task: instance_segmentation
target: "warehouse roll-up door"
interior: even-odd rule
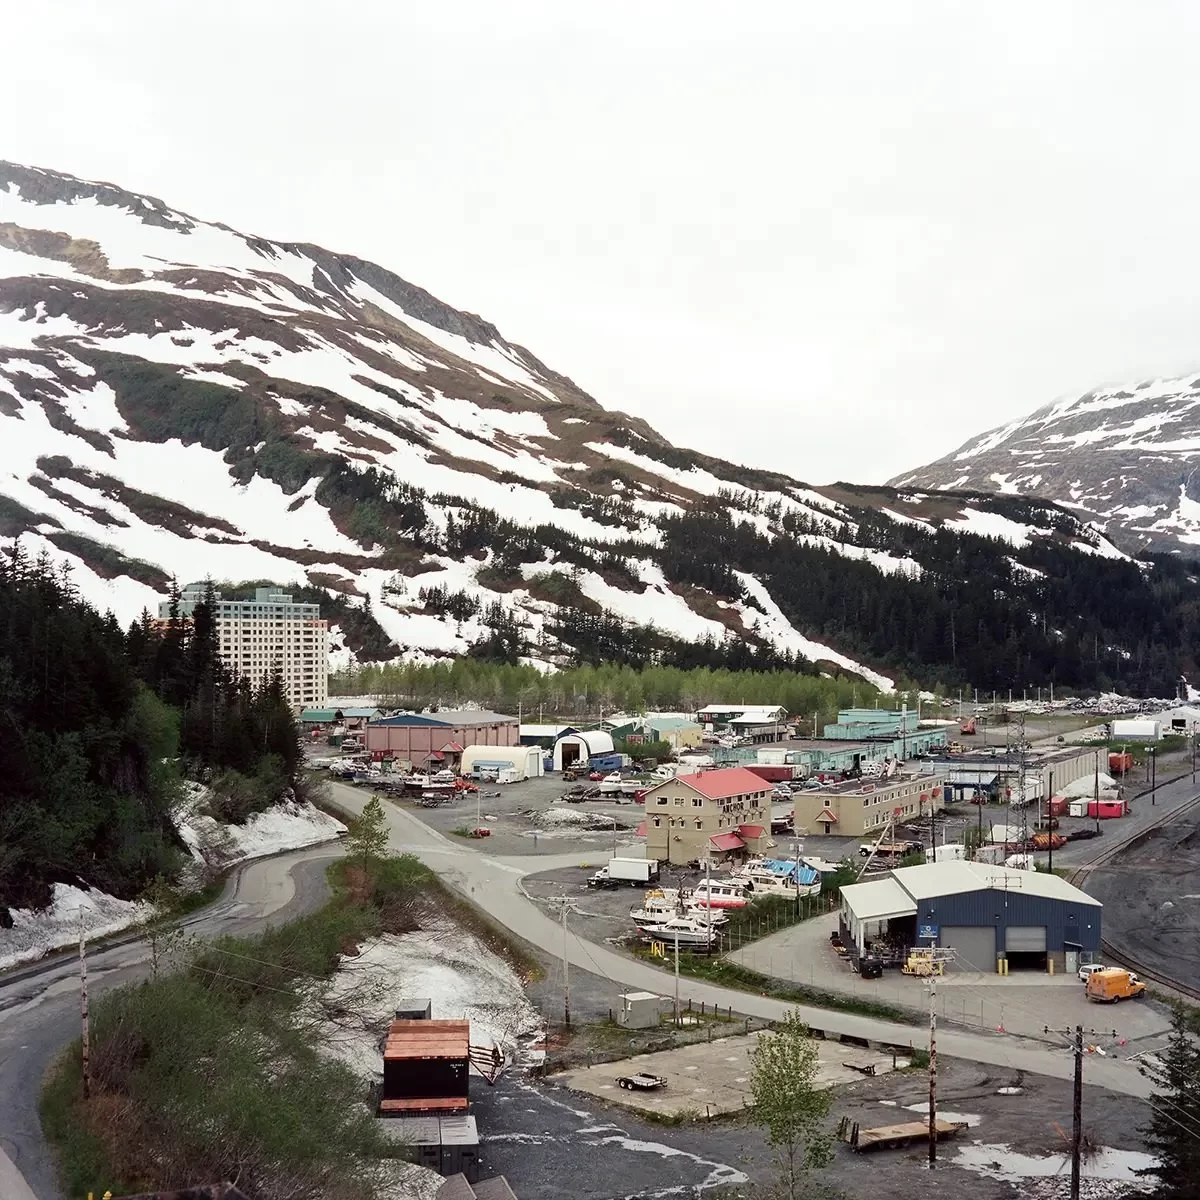
[[[1028,952],[1045,953],[1047,949],[1047,929],[1043,926],[1026,927],[1008,926],[1005,932],[1005,951],[1013,953]]]
[[[996,968],[996,942],[995,929],[991,927],[942,927],[939,938],[939,944],[944,947],[952,947],[956,952],[954,960],[959,969],[993,972]]]

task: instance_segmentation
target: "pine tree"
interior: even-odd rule
[[[1177,1005],[1172,1016],[1172,1030],[1167,1046],[1157,1055],[1158,1064],[1141,1066],[1143,1075],[1153,1083],[1155,1090],[1151,1098],[1151,1116],[1143,1131],[1148,1149],[1157,1160],[1157,1165],[1145,1173],[1157,1180],[1155,1200],[1200,1200],[1200,1047],[1186,1011]]]

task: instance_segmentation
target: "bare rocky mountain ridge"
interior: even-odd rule
[[[1099,389],[1048,404],[1027,417],[981,434],[939,460],[891,480],[896,487],[1027,495],[1056,502],[1106,532],[1113,542],[1134,554],[1146,551],[1200,553],[1200,371],[1176,379],[1157,379]]]
[[[840,485],[819,488],[677,448],[642,419],[608,409],[481,318],[460,312],[376,264],[309,245],[275,242],[187,216],[156,199],[46,170],[0,162],[0,540],[69,561],[84,597],[128,622],[162,597],[170,579],[268,580],[320,588],[371,611],[393,644],[365,653],[445,656],[463,653],[503,625],[516,629],[527,658],[562,661],[561,613],[614,617],[686,642],[733,638],[852,671],[887,687],[891,676],[813,633],[767,572],[728,571],[715,583],[674,570],[664,549],[663,522],[696,512],[854,560],[855,568],[915,580],[924,569],[904,548],[905,531],[949,529],[1006,539],[1013,551],[1049,540],[1091,555],[1123,557],[1096,532],[1049,506],[1014,508],[1008,501]]]

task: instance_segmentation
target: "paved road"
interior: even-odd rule
[[[76,958],[70,957],[19,969],[0,977],[0,1200],[25,1200],[16,1181],[19,1169],[36,1200],[59,1200],[60,1194],[54,1167],[40,1131],[37,1103],[44,1074],[64,1045],[79,1035],[79,1008]],[[246,864],[231,876],[223,895],[215,905],[185,922],[192,932],[203,937],[257,932],[268,924],[294,918],[318,907],[327,895],[323,869],[337,852],[326,845]],[[149,972],[149,949],[140,941],[89,953],[89,993],[94,999],[112,988],[144,978]],[[105,1181],[97,1181],[96,1195],[103,1194]]]

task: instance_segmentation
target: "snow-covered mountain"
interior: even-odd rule
[[[769,570],[680,568],[680,529],[667,536],[672,519],[706,513],[767,539],[781,538],[842,556],[858,569],[914,580],[924,569],[905,548],[904,535],[943,527],[1000,536],[1016,548],[1046,541],[1120,557],[1104,539],[1056,510],[1031,508],[1015,520],[997,501],[848,487],[810,488],[789,478],[725,463],[673,445],[643,420],[607,409],[478,316],[462,313],[377,265],[310,245],[279,243],[187,216],[152,198],[45,170],[0,163],[0,539],[69,560],[81,593],[125,622],[162,599],[170,579],[267,580],[326,590],[333,616],[367,608],[392,644],[356,645],[362,655],[459,654],[492,636],[516,634],[526,656],[553,664],[571,643],[565,612],[602,622],[613,616],[685,641],[733,638],[822,661],[890,687],[890,676],[814,633]]]
[[[894,486],[1028,495],[1056,501],[1102,529],[1118,544],[1136,554],[1140,550],[1181,550],[1194,554],[1200,538],[1200,373],[1107,387],[1051,403],[1024,418],[975,437],[944,458],[893,479]]]

